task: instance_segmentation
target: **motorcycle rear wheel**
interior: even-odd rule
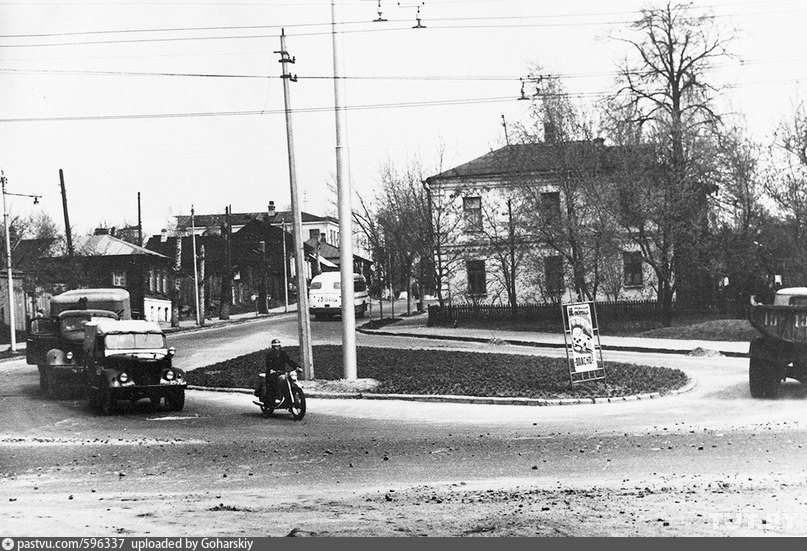
[[[304,393],[299,387],[292,387],[292,401],[289,410],[295,420],[302,420],[306,411],[306,402]]]
[[[262,413],[264,417],[268,417],[272,415],[274,411],[275,407],[275,401],[265,396],[260,407]]]

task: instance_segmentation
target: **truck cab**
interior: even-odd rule
[[[749,313],[749,322],[762,334],[750,341],[749,354],[749,389],[752,397],[774,399],[779,396],[782,382],[788,378],[796,379],[801,382],[807,382],[807,287],[790,287],[779,289],[776,293],[772,304],[752,304]]]
[[[116,412],[118,400],[129,400],[133,402],[147,397],[156,406],[164,398],[166,408],[175,411],[183,410],[187,384],[184,370],[172,367],[173,347],[167,347],[166,336],[158,323],[141,320],[100,320],[87,323],[84,328],[82,351],[85,385],[90,405],[99,407],[104,414],[108,415]]]
[[[94,319],[131,319],[130,296],[127,290],[116,288],[78,289],[65,292],[50,299],[50,316],[34,318],[28,323],[26,345],[26,360],[29,365],[36,365],[39,371],[41,391],[49,398],[54,398],[67,389],[82,388],[81,365],[82,342],[85,324]]]

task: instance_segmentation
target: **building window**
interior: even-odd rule
[[[486,285],[485,260],[470,260],[466,262],[466,266],[468,281],[468,291],[471,296],[482,296],[486,295]]]
[[[544,259],[545,282],[547,291],[552,292],[562,291],[564,287],[563,266],[563,260],[562,256],[557,255],[555,256],[549,256]]]
[[[560,192],[546,192],[540,194],[540,214],[543,222],[549,224],[559,222],[561,215]]]
[[[320,233],[319,229],[309,229],[309,239],[314,239],[319,240],[320,236]]]
[[[623,252],[623,263],[624,283],[626,287],[639,287],[643,286],[643,263],[641,253],[637,252]]]
[[[155,292],[156,284],[156,277],[155,270],[150,268],[149,273],[149,290],[152,294],[153,293]]]
[[[116,271],[118,270],[112,272],[112,287],[126,287],[127,283],[126,278],[126,271]]]
[[[466,232],[477,232],[482,231],[483,227],[481,203],[481,197],[463,197],[463,208]]]

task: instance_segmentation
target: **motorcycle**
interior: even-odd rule
[[[306,401],[304,393],[297,383],[298,377],[302,371],[301,367],[296,369],[287,371],[285,381],[281,382],[281,398],[270,398],[266,396],[267,392],[266,377],[266,373],[260,373],[258,389],[253,393],[260,399],[252,402],[260,407],[262,412],[265,417],[271,416],[276,409],[285,409],[291,413],[292,417],[296,420],[302,420],[306,411]],[[271,370],[269,375],[277,373]]]

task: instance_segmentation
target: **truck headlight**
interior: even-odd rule
[[[164,378],[169,381],[173,381],[176,377],[175,373],[171,370],[167,370],[164,375]]]
[[[123,372],[118,375],[118,379],[120,383],[125,383],[129,381],[129,377],[127,373]]]
[[[73,359],[74,355],[72,351],[68,351],[65,356],[66,360],[70,361]]]

